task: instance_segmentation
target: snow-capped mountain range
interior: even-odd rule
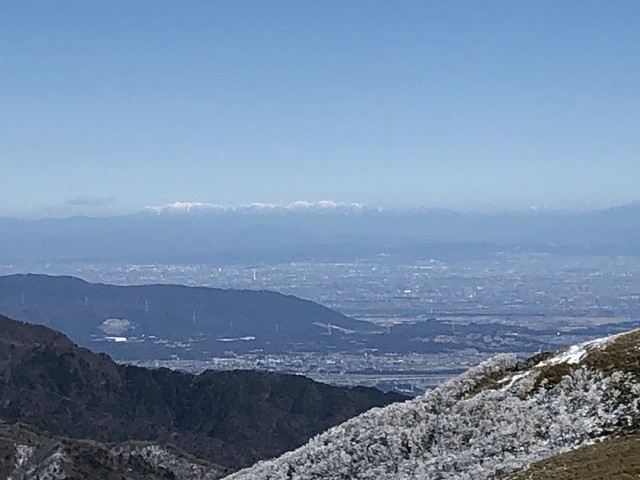
[[[304,446],[273,460],[262,462],[227,478],[235,480],[285,479],[488,479],[527,467],[531,463],[617,435],[637,431],[640,424],[640,329],[631,332],[577,345],[554,354],[541,354],[521,363],[509,355],[501,355],[485,362],[419,398],[403,403],[371,410],[312,439]]]
[[[285,204],[267,203],[253,203],[236,206],[227,206],[205,202],[193,202],[177,201],[166,205],[158,206],[149,206],[145,208],[146,211],[158,214],[181,214],[201,212],[241,212],[245,211],[250,212],[275,212],[279,211],[288,212],[310,212],[333,211],[357,212],[365,210],[380,210],[367,207],[363,204],[357,203],[338,202],[330,200],[323,200],[319,201],[297,201]]]
[[[202,202],[176,202],[165,206],[151,207],[138,213],[111,217],[78,217],[47,219],[0,218],[3,247],[0,251],[0,263],[17,264],[26,260],[48,262],[55,260],[104,262],[115,260],[136,263],[205,263],[218,262],[249,263],[275,263],[310,260],[341,261],[350,258],[392,253],[405,253],[431,256],[492,254],[509,250],[567,254],[640,255],[640,206],[634,205],[598,212],[542,212],[479,214],[427,209],[382,209],[355,203],[299,201],[284,205],[261,203],[230,207]]]

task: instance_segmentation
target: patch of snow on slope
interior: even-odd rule
[[[501,389],[501,391],[505,391],[510,389],[514,384],[516,382],[528,376],[530,372],[528,370],[527,372],[523,372],[519,373],[516,374],[511,377],[506,377],[498,381],[499,384],[503,383],[507,383]]]
[[[621,333],[585,342],[572,346],[565,350],[559,352],[557,355],[539,363],[536,367],[541,367],[560,364],[564,363],[569,364],[579,364],[587,356],[589,351],[593,349],[603,349],[620,336],[630,333],[628,332],[623,332]]]
[[[539,363],[536,367],[541,367],[551,365],[555,365],[564,363],[571,364],[577,364],[586,357],[587,353],[586,345],[585,344],[571,346],[568,350],[562,352],[551,358]]]

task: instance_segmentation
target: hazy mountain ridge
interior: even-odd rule
[[[308,444],[277,459],[263,462],[231,476],[233,480],[276,479],[385,479],[477,479],[490,478],[525,467],[532,463],[604,438],[637,432],[640,425],[640,329],[628,333],[581,344],[554,354],[539,355],[519,364],[513,356],[503,355],[487,361],[415,400],[369,411],[313,438]]]
[[[384,393],[371,388],[340,388],[318,383],[300,376],[248,371],[205,372],[197,376],[164,369],[153,370],[116,364],[109,358],[78,347],[63,335],[43,326],[25,324],[0,316],[0,418],[8,422],[24,422],[50,434],[89,439],[107,443],[135,440],[173,444],[192,454],[235,469],[299,446],[312,436],[370,408],[405,399],[402,395]]]
[[[12,275],[0,277],[0,312],[22,321],[45,325],[63,332],[83,346],[104,351],[119,359],[166,358],[177,351],[171,346],[172,342],[190,343],[191,347],[180,348],[180,356],[188,355],[188,348],[192,348],[195,354],[228,351],[230,343],[224,340],[243,339],[233,342],[233,349],[240,350],[264,349],[268,351],[290,350],[293,343],[302,342],[310,348],[314,346],[321,349],[327,344],[334,345],[352,341],[349,331],[372,331],[376,328],[370,323],[353,319],[310,301],[269,291],[235,290],[167,285],[120,286],[89,283],[74,277],[57,277],[42,275]],[[130,344],[113,344],[102,340],[118,335],[131,340]],[[326,335],[329,324],[334,326],[331,336]]]
[[[159,214],[152,211],[112,217],[76,217],[57,219],[24,219],[0,218],[0,262],[29,262],[63,260],[157,262],[259,262],[290,261],[313,258],[337,259],[407,249],[419,249],[428,253],[432,244],[443,250],[441,245],[456,244],[482,245],[490,252],[516,246],[535,250],[578,249],[599,252],[638,254],[640,241],[640,205],[636,204],[600,211],[581,212],[565,211],[537,211],[494,213],[462,213],[446,210],[382,210],[348,206],[341,207],[267,208],[238,210],[197,208],[197,204],[179,204],[182,214]]]

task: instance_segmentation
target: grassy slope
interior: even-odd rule
[[[571,480],[636,479],[640,477],[640,435],[629,436],[609,439],[597,444],[585,446],[550,458],[533,464],[527,470],[513,473],[500,478],[504,480]]]

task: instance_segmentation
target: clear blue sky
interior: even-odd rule
[[[640,200],[640,2],[636,0],[570,1],[375,1],[161,0],[55,1],[3,0],[0,4],[0,215],[90,214],[127,211],[179,201],[200,201],[226,205],[328,199],[382,206],[420,206],[476,210],[526,208],[533,205],[557,208],[596,208]]]

